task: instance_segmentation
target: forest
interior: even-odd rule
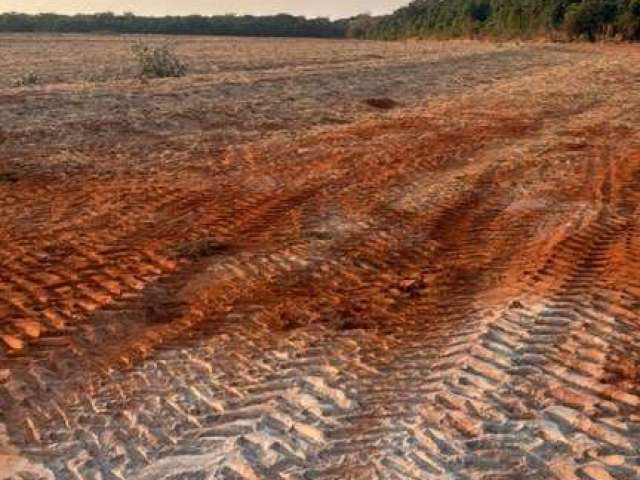
[[[199,15],[154,17],[137,16],[131,13],[115,14],[110,12],[69,16],[49,13],[34,15],[11,13],[0,14],[0,32],[94,33],[98,32],[128,34],[169,34],[337,38],[353,38],[387,40],[414,38],[453,38],[460,37],[531,38],[538,37],[556,40],[589,40],[612,39],[630,41],[640,40],[640,0],[416,0],[387,16],[371,16],[366,14],[344,19],[308,18],[286,14],[267,16],[233,15],[203,16]]]
[[[107,12],[94,14],[62,15],[49,13],[34,15],[15,13],[0,14],[0,31],[5,32],[89,33],[101,32],[127,34],[175,34],[237,36],[315,37],[322,38],[345,37],[347,21],[334,21],[324,18],[308,19],[304,17],[285,14],[269,16],[239,16],[235,15],[205,16],[198,15],[182,16],[149,17],[139,16],[130,13],[118,14]]]
[[[381,17],[360,16],[349,21],[348,36],[391,40],[406,38],[494,37],[511,38],[526,38],[539,37],[557,39],[595,41],[601,39],[636,41],[640,39],[640,0],[427,0],[417,0],[390,15]]]

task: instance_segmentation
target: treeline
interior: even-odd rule
[[[145,17],[127,13],[120,15],[109,13],[77,15],[0,13],[0,32],[39,32],[84,33],[105,32],[127,34],[173,34],[340,38],[345,37],[390,40],[407,38],[452,37],[526,37],[545,36],[555,38],[598,40],[607,38],[635,41],[640,40],[640,0],[415,0],[407,6],[390,15],[379,17],[366,15],[335,21],[324,18],[308,19],[304,17],[285,14],[269,16],[238,16],[234,15],[206,16],[197,15],[185,16]]]
[[[334,21],[324,18],[308,19],[304,17],[284,14],[269,16],[238,16],[234,15],[208,16],[193,15],[186,16],[146,17],[127,13],[120,15],[112,13],[105,13],[73,15],[45,14],[32,15],[17,13],[0,14],[0,32],[37,32],[84,33],[105,32],[127,34],[181,34],[204,35],[263,36],[336,38],[345,37],[348,20]]]
[[[347,36],[362,38],[389,39],[439,37],[477,37],[482,36],[505,37],[528,37],[543,36],[558,38],[595,40],[608,38],[633,41],[640,40],[640,0],[415,0],[406,7],[400,9],[391,15],[383,17],[361,16],[349,21]]]

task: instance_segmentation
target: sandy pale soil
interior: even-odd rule
[[[87,80],[79,73],[102,60],[98,54],[76,63],[54,48],[47,70],[32,37],[13,37],[0,45],[19,59],[26,50],[50,77],[42,85],[17,89],[4,77],[0,89],[0,379],[0,479],[452,479],[639,479],[640,467],[640,49],[631,46],[501,45],[465,43],[386,44],[350,42],[184,39],[179,46],[197,70],[186,78],[142,83],[127,77]],[[113,41],[110,37],[62,38],[80,52]],[[387,112],[366,105],[367,97],[392,97],[400,106]],[[244,58],[224,63],[220,51],[241,45]]]

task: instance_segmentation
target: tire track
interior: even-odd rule
[[[452,375],[424,407],[419,419],[409,426],[414,431],[413,452],[389,459],[388,466],[398,474],[423,478],[418,472],[431,471],[433,478],[446,477],[445,472],[456,472],[468,478],[483,478],[487,475],[509,478],[522,474],[536,478],[619,478],[633,478],[637,473],[634,467],[633,454],[637,449],[637,420],[633,420],[633,410],[637,411],[638,396],[603,385],[603,378],[613,346],[610,342],[629,341],[628,331],[596,301],[587,302],[599,276],[605,273],[609,255],[619,247],[621,233],[625,232],[633,218],[611,218],[610,210],[611,180],[609,175],[603,185],[603,203],[596,219],[585,230],[560,242],[557,257],[579,258],[564,276],[565,280],[548,300],[533,298],[515,302],[495,319],[488,321],[483,333],[471,344],[471,357],[462,352],[456,362],[467,364]],[[585,458],[583,438],[589,440],[593,448]],[[557,279],[559,273],[544,268],[547,276]],[[524,304],[542,302],[533,310]],[[442,432],[458,432],[458,438],[454,437]],[[579,465],[566,458],[581,459]],[[633,370],[632,360],[625,364]],[[638,347],[627,344],[633,352]]]
[[[239,154],[231,170],[200,186],[175,185],[175,196],[144,207],[154,220],[136,226],[136,212],[114,238],[114,256],[131,266],[130,254],[141,249],[176,262],[170,271],[146,271],[138,284],[138,294],[123,293],[73,321],[72,350],[37,342],[3,360],[9,374],[0,381],[0,400],[13,444],[49,477],[64,478],[522,478],[634,478],[638,473],[634,453],[638,449],[637,328],[638,192],[638,156],[623,149],[625,130],[610,129],[604,141],[564,146],[564,137],[578,138],[594,118],[614,118],[619,109],[587,99],[568,104],[543,91],[526,115],[511,116],[499,95],[483,106],[461,100],[425,115],[405,115],[393,121],[373,121],[307,139],[320,146],[313,158],[297,159],[298,145],[257,146]],[[213,252],[191,248],[189,259],[174,260],[168,249],[204,240]],[[37,266],[31,262],[9,273],[6,283]],[[464,128],[448,122],[464,106]],[[543,123],[551,105],[558,115]],[[613,93],[622,99],[625,86],[620,84]],[[509,90],[529,83],[508,83]],[[244,170],[247,181],[236,184]]]

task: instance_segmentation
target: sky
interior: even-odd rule
[[[69,14],[111,11],[118,13],[128,11],[141,15],[151,15],[155,16],[196,14],[211,15],[231,13],[261,15],[280,13],[289,13],[311,17],[321,16],[335,18],[347,17],[361,13],[381,14],[388,13],[403,5],[408,4],[411,0],[137,0],[133,2],[129,0],[0,0],[0,12],[16,11],[26,13],[52,12]]]

